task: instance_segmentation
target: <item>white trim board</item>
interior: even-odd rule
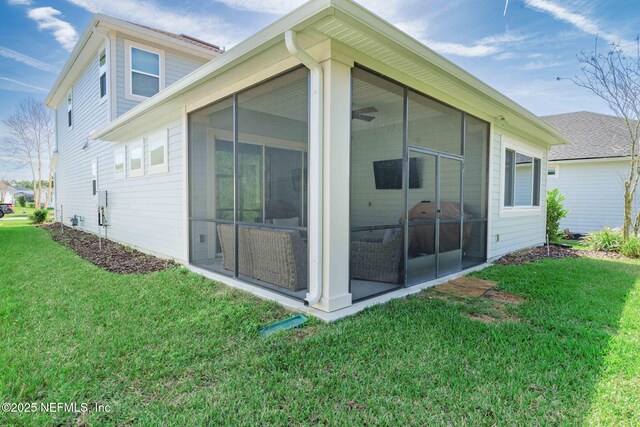
[[[275,302],[286,309],[310,315],[323,321],[329,323],[354,315],[370,307],[386,303],[392,300],[406,297],[424,290],[447,282],[472,272],[481,270],[493,264],[484,263],[479,265],[450,275],[409,287],[403,288],[372,298],[357,302],[345,308],[331,312],[327,312],[306,306],[302,302],[275,292],[243,282],[237,279],[200,268],[190,264],[184,266],[191,271],[230,287],[246,291],[259,298]]]

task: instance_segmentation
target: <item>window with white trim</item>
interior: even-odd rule
[[[547,169],[547,175],[550,177],[557,177],[559,174],[559,166],[555,165],[549,165]]]
[[[142,141],[130,144],[127,148],[128,156],[128,177],[138,177],[144,175],[144,152],[143,145]]]
[[[143,100],[156,94],[164,88],[164,51],[128,41],[125,41],[125,49],[127,53],[125,58],[126,72],[125,76],[126,82],[126,97],[133,100]]]
[[[102,103],[107,97],[107,88],[108,84],[107,79],[107,61],[106,48],[101,50],[99,57],[99,98]]]
[[[121,147],[114,150],[114,178],[121,179],[125,178],[126,172],[126,151],[125,147]]]
[[[521,153],[511,149],[505,149],[504,170],[505,175],[504,184],[504,198],[503,202],[505,207],[535,207],[540,206],[540,183],[541,159]]]
[[[149,174],[164,173],[168,171],[168,133],[166,129],[146,137],[149,154]]]
[[[73,122],[72,105],[73,101],[72,96],[72,91],[69,91],[67,98],[67,117],[68,127],[72,127]]]

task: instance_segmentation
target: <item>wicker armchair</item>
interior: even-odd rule
[[[307,288],[307,248],[298,231],[292,230],[270,229],[254,227],[240,227],[238,231],[239,246],[238,250],[240,257],[238,266],[240,275],[259,280],[293,291],[298,291]],[[234,266],[233,225],[222,224],[217,226],[223,257],[223,265],[225,269],[233,271]]]
[[[252,228],[250,232],[251,249],[254,278],[269,283],[294,291],[298,291],[307,288],[307,248],[298,231],[292,230],[284,230]]]
[[[218,224],[217,229],[223,256],[223,266],[226,270],[233,271],[235,263],[234,238],[234,230],[233,225],[227,224]],[[253,278],[253,267],[252,258],[250,250],[250,239],[249,228],[244,227],[240,227],[238,231],[238,238],[239,242],[238,251],[239,257],[238,270],[238,274]]]
[[[402,256],[402,246],[403,238],[401,232],[395,232],[385,243],[381,238],[378,242],[368,241],[353,241],[351,244],[350,264],[351,278],[390,283],[400,283],[400,263]]]

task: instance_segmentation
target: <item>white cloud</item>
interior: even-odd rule
[[[0,56],[25,64],[33,68],[49,72],[56,73],[59,71],[58,68],[34,58],[2,46],[0,46]]]
[[[532,71],[558,67],[563,66],[568,64],[567,62],[553,61],[532,61],[528,63],[518,68],[518,69],[528,71]]]
[[[204,12],[196,14],[186,12],[180,8],[164,7],[151,0],[142,1],[130,0],[67,0],[71,3],[93,13],[100,12],[129,21],[180,34],[185,33],[217,45],[229,47],[243,39],[252,29],[237,28],[224,19],[210,13]]]
[[[259,1],[251,0],[216,0],[216,1],[236,10],[249,11],[263,13],[277,14],[278,15],[285,14],[304,4],[307,0],[263,0]]]
[[[32,4],[32,0],[8,0],[8,4],[11,5],[30,5]]]
[[[426,43],[428,47],[442,54],[469,57],[482,57],[492,55],[500,50],[495,46],[479,44],[469,45],[454,43],[431,41],[427,41]]]
[[[10,78],[4,77],[0,77],[0,81],[3,81],[11,83],[15,85],[21,86],[23,88],[27,89],[27,92],[33,92],[46,93],[49,91],[45,88],[44,88],[23,82]]]
[[[620,42],[624,44],[629,43],[614,34],[602,30],[597,23],[586,15],[574,12],[549,0],[525,0],[525,5],[530,8],[551,15],[554,19],[568,23],[583,32],[597,36],[611,43],[616,43]]]
[[[57,17],[61,15],[60,11],[51,7],[41,7],[37,8],[29,9],[27,14],[29,18],[37,22],[40,29],[44,30],[48,30],[52,32],[56,40],[67,50],[72,50],[78,38],[77,33],[71,24]]]
[[[512,52],[504,52],[494,56],[493,59],[501,61],[518,58],[517,57],[519,56],[516,53]]]
[[[214,0],[231,8],[238,10],[281,15],[288,13],[307,2],[307,0]],[[358,3],[387,20],[392,20],[398,16],[402,10],[406,10],[406,6],[415,0],[357,0]]]

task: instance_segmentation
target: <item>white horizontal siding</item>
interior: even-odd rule
[[[541,209],[537,213],[533,212],[524,216],[508,217],[500,214],[503,202],[501,198],[501,176],[503,172],[502,159],[502,138],[500,134],[494,133],[491,150],[490,168],[491,179],[489,192],[491,210],[489,214],[490,226],[489,243],[490,249],[489,258],[493,258],[521,249],[543,244],[545,240],[546,217],[545,213],[546,205],[546,175],[547,161],[546,150],[541,163]],[[535,144],[524,141],[518,140],[519,145],[530,146],[534,149],[538,149]]]
[[[97,158],[98,172],[98,191],[108,190],[107,229],[109,238],[160,256],[183,260],[186,235],[183,206],[183,147],[181,123],[177,122],[156,128],[169,129],[168,148],[168,173],[149,175],[149,150],[145,143],[145,175],[140,177],[127,177],[123,179],[114,179],[114,149],[126,144],[121,142],[93,141],[86,150],[75,149],[81,155],[69,156],[61,153],[58,183],[58,199],[64,210],[65,223],[69,225],[69,216],[78,215],[84,219],[78,228],[98,234],[96,199],[92,196],[91,179],[91,163]]]
[[[154,48],[164,50],[165,54],[165,88],[179,80],[207,62],[205,59],[191,57],[180,53],[157,44],[151,44],[133,39],[121,34],[117,34],[116,39],[116,70],[117,116],[120,116],[128,111],[140,103],[140,101],[129,100],[125,96],[125,59],[125,51],[124,42],[126,38]]]
[[[152,253],[182,260],[184,256],[185,224],[183,205],[184,196],[183,191],[183,151],[182,126],[180,121],[157,127],[157,130],[169,129],[168,146],[168,173],[149,174],[149,148],[145,143],[145,174],[140,177],[127,177],[123,179],[114,179],[114,149],[122,146],[126,142],[101,142],[105,147],[99,158],[99,189],[108,191],[108,234],[111,239],[122,242]]]
[[[628,175],[629,167],[628,161],[620,160],[601,161],[566,163],[560,163],[557,176],[548,178],[549,188],[556,188],[565,196],[564,207],[569,210],[568,216],[561,221],[561,228],[570,230],[575,233],[585,233],[600,229],[606,226],[615,227],[621,227],[623,223],[624,207],[624,181]],[[640,203],[636,196],[635,209],[637,213]]]
[[[94,143],[83,149],[88,140],[89,132],[102,126],[108,122],[108,114],[109,102],[99,103],[99,78],[98,51],[72,87],[73,101],[73,110],[72,115],[73,125],[70,129],[67,124],[67,105],[66,95],[56,109],[57,131],[57,138],[59,158],[55,181],[57,198],[56,205],[59,220],[62,212],[64,222],[69,225],[69,218],[76,215],[84,218],[87,225],[90,217],[93,223],[96,216],[95,201],[92,194],[92,161],[100,152],[102,148]]]

